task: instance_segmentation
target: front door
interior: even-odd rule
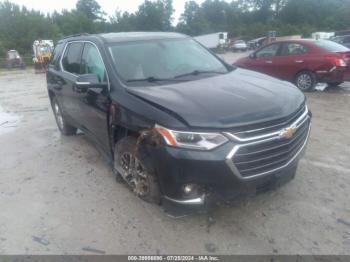
[[[251,61],[250,66],[251,69],[262,73],[276,77],[279,77],[279,69],[276,67],[275,62],[276,57],[278,57],[279,52],[280,48],[280,44],[279,43],[275,43],[267,46],[261,49],[255,53],[255,58]]]
[[[78,101],[81,112],[81,120],[84,126],[96,139],[105,149],[109,150],[108,121],[107,117],[110,104],[109,93],[109,82],[105,66],[102,58],[97,46],[87,41],[84,46],[81,63],[81,74],[92,74],[97,75],[101,84],[105,83],[106,88],[102,89],[98,88],[90,88],[85,92],[78,94],[79,98]]]

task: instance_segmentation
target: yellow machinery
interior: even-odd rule
[[[47,71],[51,58],[53,50],[54,45],[52,40],[35,40],[33,44],[33,49],[34,55],[33,59],[35,71],[35,73],[44,73]]]

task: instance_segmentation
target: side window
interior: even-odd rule
[[[297,43],[286,43],[288,44],[284,44],[283,47],[282,55],[286,56],[293,55],[299,55],[307,53],[308,50],[307,49],[304,45]]]
[[[83,47],[83,43],[70,43],[67,47],[64,56],[62,60],[63,69],[68,72],[78,75],[80,74],[80,70],[81,56]]]
[[[346,36],[348,37],[345,37],[343,43],[350,43],[350,36]]]
[[[84,74],[93,74],[98,76],[100,81],[101,82],[105,82],[107,81],[106,76],[106,72],[103,61],[97,48],[93,45],[89,43],[85,43],[84,49],[82,57],[81,73]]]
[[[276,56],[280,46],[280,44],[273,44],[263,48],[256,53],[256,57],[258,58],[267,57]]]
[[[59,70],[60,69],[59,64],[60,64],[60,60],[62,53],[64,45],[62,43],[58,43],[53,52],[51,64],[54,68],[55,70]]]

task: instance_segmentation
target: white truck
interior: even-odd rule
[[[228,40],[228,33],[226,32],[218,32],[216,33],[201,35],[193,38],[206,47],[210,49],[227,46]]]

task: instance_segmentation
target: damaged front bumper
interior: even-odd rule
[[[287,183],[295,177],[298,163],[306,148],[311,128],[311,114],[306,107],[305,112],[290,126],[295,128],[294,135],[287,139],[280,137],[281,133],[277,132],[272,133],[259,140],[245,141],[240,144],[235,141],[231,141],[222,146],[211,151],[200,151],[180,149],[168,147],[159,147],[152,152],[159,183],[163,196],[163,206],[166,211],[177,216],[187,212],[202,210],[207,210],[220,204],[245,196],[253,195],[273,189]],[[194,185],[198,190],[188,196],[183,190],[189,185]],[[265,170],[258,173],[252,173],[252,162],[259,165],[259,171],[263,166]],[[283,162],[272,162],[281,157],[284,153]],[[259,153],[258,159],[251,159],[251,155],[255,155]],[[287,129],[282,129],[284,136]],[[275,151],[271,154],[272,147]],[[248,159],[244,156],[249,154]]]
[[[293,180],[296,174],[299,159],[296,159],[287,167],[276,173],[249,181],[236,181],[229,185],[216,188],[212,188],[207,191],[200,197],[192,199],[176,199],[165,196],[162,199],[162,206],[166,213],[172,216],[177,217],[200,212],[207,212],[221,205],[229,204],[235,200],[242,199],[264,193],[278,188]]]

